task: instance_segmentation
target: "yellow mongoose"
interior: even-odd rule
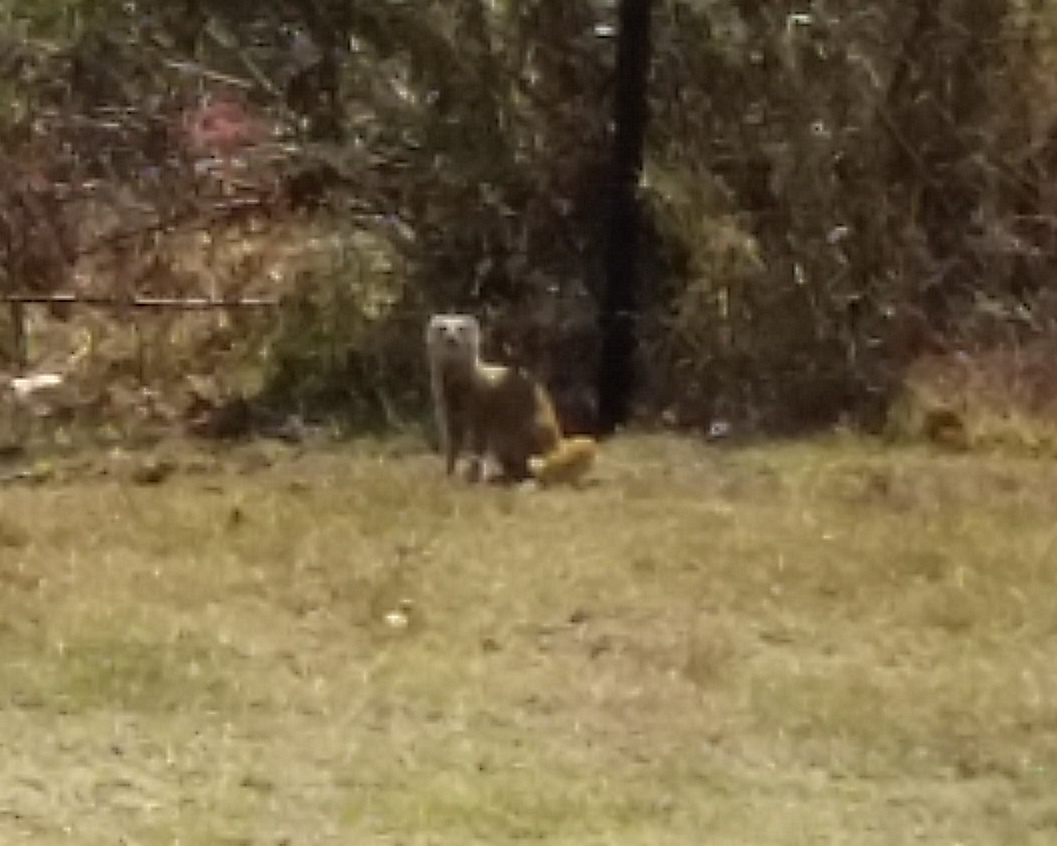
[[[546,389],[521,368],[487,363],[480,359],[480,324],[474,316],[462,314],[438,314],[431,317],[426,328],[426,344],[436,418],[448,475],[452,474],[464,445],[471,452],[470,479],[478,482],[483,476],[484,462],[490,455],[499,463],[505,481],[521,481],[534,476],[543,484],[578,481],[592,466],[597,448],[595,441],[587,437],[564,439],[552,401]]]

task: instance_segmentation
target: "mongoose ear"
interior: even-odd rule
[[[424,338],[427,346],[431,346],[435,344],[438,333],[444,321],[443,315],[439,314],[433,314],[427,322],[424,331]]]

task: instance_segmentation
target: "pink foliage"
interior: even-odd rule
[[[230,156],[241,149],[261,142],[269,133],[263,121],[251,114],[244,105],[230,98],[217,97],[209,99],[185,113],[183,124],[187,146],[194,155]]]

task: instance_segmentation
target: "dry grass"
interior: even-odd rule
[[[1051,336],[1045,336],[1023,345],[1001,345],[967,354],[960,353],[924,356],[917,360],[905,378],[902,395],[892,410],[889,421],[890,434],[904,440],[929,440],[978,452],[1017,453],[1027,456],[1057,457],[1057,366],[1057,344]],[[933,424],[943,417],[958,424],[953,431],[944,424],[938,432]]]
[[[255,446],[215,455],[168,447],[179,469],[159,486],[131,485],[128,458],[57,464],[50,482],[0,491],[0,843],[154,844],[497,843],[741,844],[1050,843],[1057,841],[1057,518],[1057,469],[1048,463],[879,448],[850,440],[723,451],[667,437],[630,436],[606,446],[597,471],[599,484],[584,490],[471,490],[442,480],[438,459],[398,444],[288,451]]]

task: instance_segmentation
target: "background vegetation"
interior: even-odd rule
[[[281,295],[287,302],[278,320],[241,317],[139,320],[161,350],[143,374],[162,395],[187,386],[163,374],[198,373],[305,414],[337,411],[352,424],[417,420],[424,402],[420,336],[424,314],[439,307],[470,307],[486,317],[492,354],[533,364],[556,391],[567,416],[589,415],[596,373],[597,323],[607,213],[615,3],[604,0],[480,0],[311,4],[78,0],[19,0],[0,13],[0,283],[5,289]],[[925,414],[891,413],[924,398],[976,424],[967,407],[985,407],[987,420],[1049,415],[1053,330],[1054,196],[1053,9],[1027,0],[921,0],[917,2],[757,4],[723,0],[657,0],[654,10],[649,132],[642,195],[649,232],[642,261],[647,299],[640,317],[640,415],[696,428],[721,418],[744,428],[784,429],[850,420],[902,429]],[[117,344],[130,319],[96,317],[92,354],[77,360],[77,372],[109,371],[142,342]],[[37,316],[38,361],[60,349],[54,315]],[[90,378],[74,405],[121,405]],[[965,362],[983,374],[966,394]]]

